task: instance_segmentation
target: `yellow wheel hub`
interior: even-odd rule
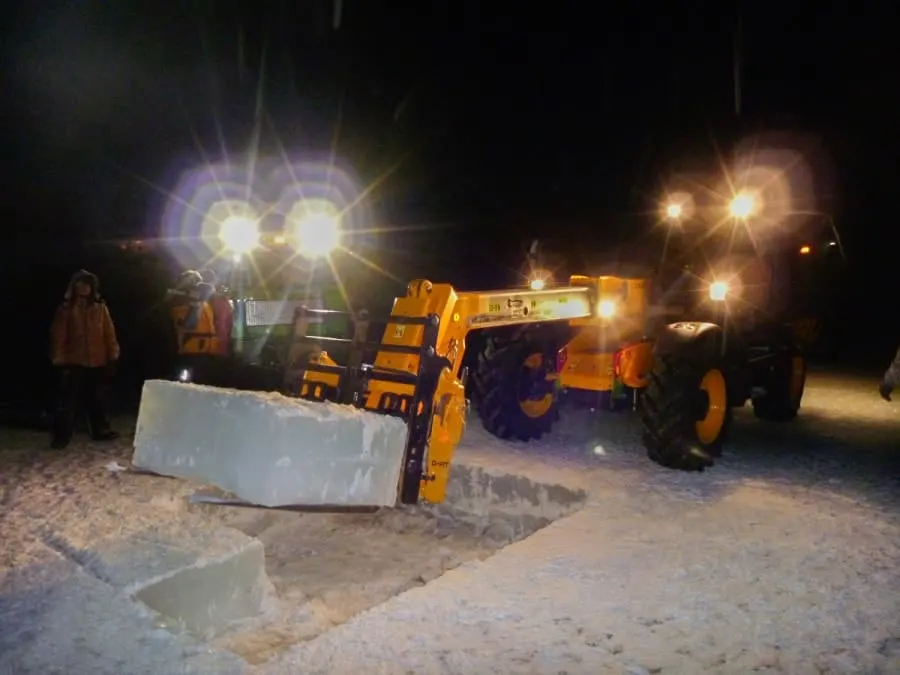
[[[711,369],[703,377],[700,384],[700,389],[706,393],[708,401],[705,417],[697,422],[695,426],[697,437],[700,442],[707,445],[714,443],[719,437],[724,426],[727,410],[727,389],[724,376],[719,369]]]
[[[549,412],[553,405],[553,394],[549,393],[539,398],[533,398],[521,399],[519,402],[521,410],[527,417],[535,419],[544,416]],[[536,353],[529,356],[523,363],[523,377],[532,377],[534,376],[526,371],[532,371],[540,368],[543,362],[543,355],[540,353]]]
[[[801,356],[793,356],[791,363],[791,369],[790,390],[791,401],[798,402],[802,395],[805,382],[805,377],[806,373],[805,366],[805,359]]]

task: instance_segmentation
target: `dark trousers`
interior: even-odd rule
[[[95,438],[109,433],[108,404],[109,369],[105,367],[94,368],[75,366],[60,367],[58,396],[54,413],[53,435],[55,440],[65,442],[71,441],[77,417],[86,413],[91,435]]]

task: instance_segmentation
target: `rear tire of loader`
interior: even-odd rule
[[[799,411],[805,387],[806,375],[806,360],[800,353],[792,353],[779,361],[769,374],[766,384],[766,394],[752,401],[754,413],[758,419],[775,422],[786,422],[795,419]]]
[[[512,439],[523,441],[538,439],[550,430],[559,418],[554,382],[546,380],[546,374],[554,369],[547,364],[555,364],[556,352],[556,341],[549,332],[538,330],[499,332],[487,336],[472,377],[475,405],[484,427],[491,434],[505,440]]]
[[[673,353],[657,357],[649,377],[649,384],[641,398],[641,420],[643,428],[643,441],[651,460],[667,468],[685,471],[701,471],[713,465],[715,457],[721,456],[722,444],[731,420],[731,410],[728,405],[727,383],[722,365],[717,358]]]

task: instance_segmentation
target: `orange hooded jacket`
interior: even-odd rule
[[[98,294],[99,282],[96,276],[84,270],[80,270],[71,278],[64,297],[64,301],[56,310],[51,329],[51,358],[54,365],[65,366],[101,367],[119,359],[120,348],[109,310]],[[77,281],[84,281],[91,285],[93,293],[84,304],[78,303],[74,296],[74,286]]]

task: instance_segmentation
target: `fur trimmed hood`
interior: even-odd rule
[[[89,284],[92,290],[91,299],[96,302],[100,301],[99,286],[99,280],[96,275],[84,269],[80,269],[75,273],[71,277],[64,295],[64,300],[68,302],[72,300],[74,296],[74,287],[77,282],[83,281]]]

